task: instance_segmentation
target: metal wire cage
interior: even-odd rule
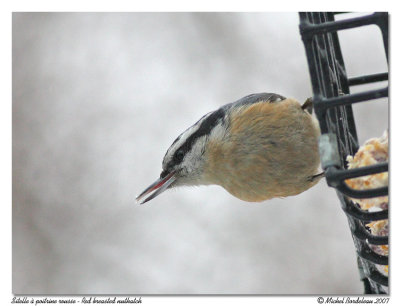
[[[388,293],[388,278],[377,270],[376,265],[388,265],[388,256],[379,255],[372,250],[370,245],[388,245],[388,236],[374,236],[367,229],[365,224],[372,221],[388,219],[388,209],[374,212],[365,211],[348,198],[370,198],[388,195],[388,187],[363,190],[352,189],[345,183],[346,179],[359,177],[388,171],[388,162],[350,170],[346,166],[346,156],[354,156],[359,147],[356,127],[353,115],[352,104],[365,102],[388,96],[388,87],[351,94],[349,89],[353,86],[388,80],[388,72],[381,72],[371,75],[365,75],[352,78],[347,77],[346,71],[337,32],[342,30],[371,25],[378,26],[382,34],[383,42],[386,54],[386,61],[388,61],[388,13],[375,13],[360,17],[335,20],[335,16],[340,13],[314,12],[300,12],[300,31],[305,48],[313,90],[314,109],[321,128],[321,135],[319,143],[322,168],[325,172],[328,185],[335,188],[343,209],[347,216],[356,251],[360,277],[364,284],[365,293],[370,294]]]

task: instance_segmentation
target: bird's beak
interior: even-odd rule
[[[149,201],[157,196],[166,190],[176,179],[175,172],[171,172],[163,178],[160,178],[144,190],[140,195],[136,197],[136,201],[140,204],[143,204]]]

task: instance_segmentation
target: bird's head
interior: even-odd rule
[[[210,140],[219,139],[223,138],[226,132],[225,117],[225,111],[222,109],[207,114],[176,138],[165,154],[162,164],[162,171],[159,178],[142,192],[136,199],[141,204],[151,200],[167,189],[179,186],[188,186],[209,184],[204,177],[204,168],[208,158],[207,150],[207,146]]]

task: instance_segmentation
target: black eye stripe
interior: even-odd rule
[[[181,163],[187,153],[190,152],[196,140],[205,135],[210,134],[212,129],[222,120],[224,120],[225,111],[221,108],[208,115],[208,117],[203,120],[200,125],[198,129],[191,135],[187,138],[185,142],[181,144],[181,145],[176,151],[173,156],[171,161],[167,164],[167,168],[170,169],[177,165]],[[206,115],[197,121],[195,125],[199,123]],[[176,143],[178,139],[173,142]],[[181,136],[177,137],[180,138]]]
[[[179,150],[175,153],[175,154],[173,158],[174,162],[177,164],[181,163],[184,157],[185,153],[183,151]]]

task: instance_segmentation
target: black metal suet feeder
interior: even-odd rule
[[[388,210],[372,212],[362,210],[348,198],[370,198],[388,195],[388,187],[364,190],[356,190],[351,188],[345,183],[346,179],[364,176],[388,171],[388,162],[350,170],[346,166],[346,156],[354,156],[359,147],[355,123],[353,115],[352,104],[375,100],[379,98],[388,97],[388,86],[382,88],[355,93],[350,93],[350,87],[388,80],[388,72],[380,72],[370,75],[365,75],[349,78],[347,76],[337,31],[348,30],[369,25],[377,25],[381,32],[388,63],[388,12],[379,12],[360,17],[335,20],[338,13],[328,12],[300,12],[300,32],[305,48],[313,92],[314,109],[321,128],[321,135],[319,143],[322,166],[325,172],[328,185],[336,189],[342,208],[347,216],[356,251],[361,280],[364,284],[365,294],[380,294],[387,293],[388,287],[388,277],[379,272],[375,265],[388,265],[388,256],[379,255],[372,250],[370,245],[388,245],[388,236],[374,236],[366,229],[365,224],[369,222],[388,219]]]

